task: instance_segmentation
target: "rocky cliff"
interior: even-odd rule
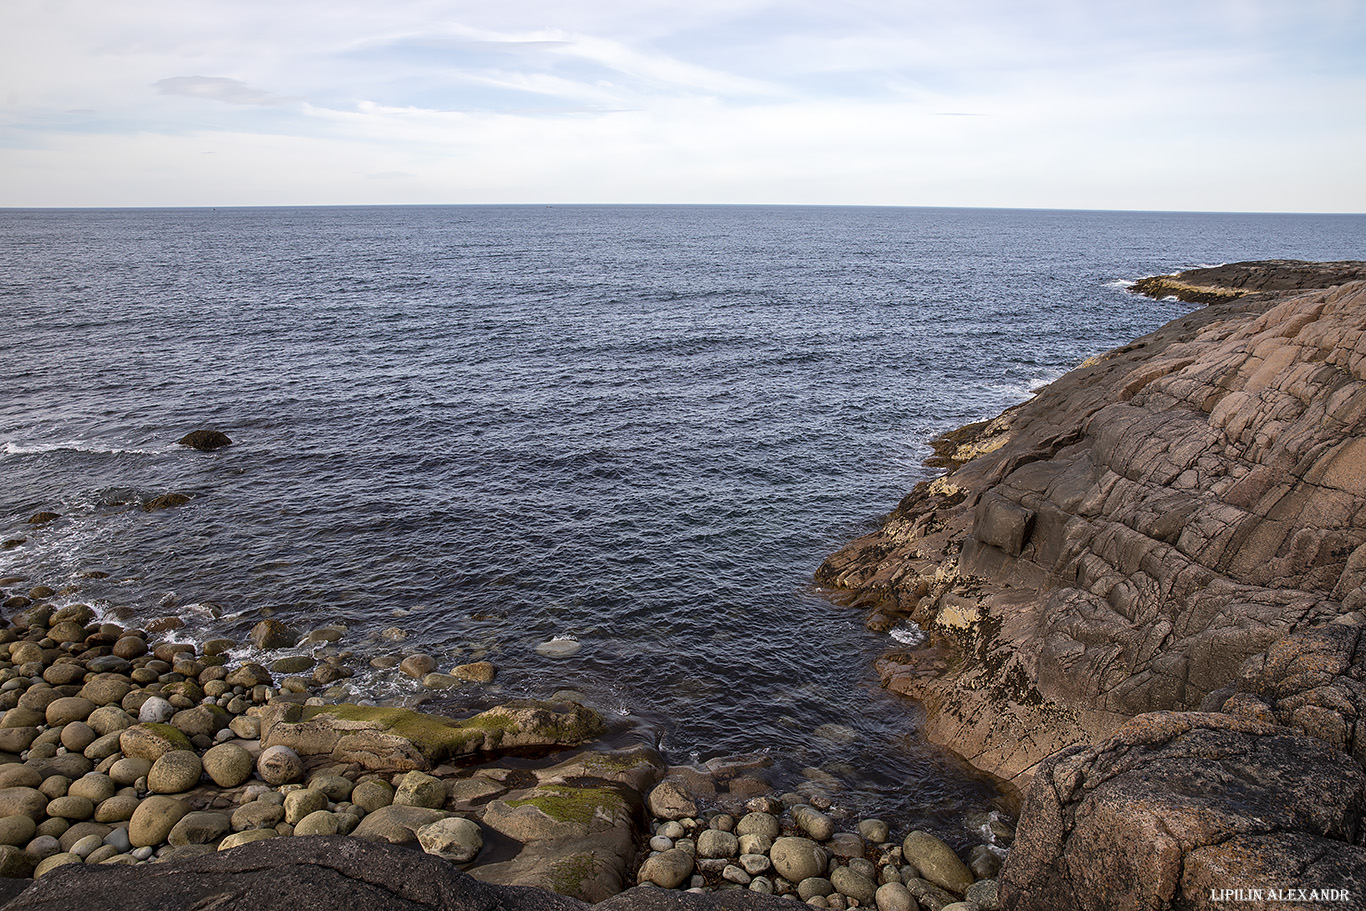
[[[1239,295],[1197,310],[1120,349],[1095,358],[992,421],[958,430],[936,444],[947,475],[917,486],[873,533],[847,546],[820,566],[816,579],[841,600],[870,609],[874,627],[906,614],[931,633],[930,647],[886,655],[878,665],[887,686],[925,703],[927,735],[998,778],[1023,788],[1042,759],[1069,745],[1102,740],[1140,712],[1217,708],[1229,694],[1243,664],[1283,639],[1366,606],[1366,381],[1366,282],[1306,293],[1266,292]],[[1320,269],[1302,264],[1241,267],[1222,267],[1226,286],[1321,283],[1366,275],[1366,264],[1331,264]],[[1171,279],[1194,285],[1190,272]]]
[[[1001,900],[1007,910],[1361,907],[1366,885],[1366,641],[1366,280],[1366,264],[1276,262],[1162,276],[1149,290],[1196,287],[1214,303],[1079,368],[993,421],[960,429],[936,442],[937,460],[949,473],[912,491],[875,532],[831,556],[817,574],[844,601],[870,609],[870,627],[910,615],[930,631],[930,645],[879,660],[884,685],[924,701],[929,736],[1025,792],[1017,843],[1000,876]],[[1307,293],[1245,289],[1301,287],[1335,285]]]

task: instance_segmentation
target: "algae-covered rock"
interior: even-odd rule
[[[495,707],[465,720],[455,720],[402,708],[365,706],[346,704],[312,707],[276,705],[262,718],[262,747],[285,745],[304,756],[326,754],[341,763],[355,762],[368,769],[389,771],[428,770],[446,760],[477,753],[529,747],[572,747],[596,736],[605,728],[600,715],[576,703],[519,702]]]
[[[178,750],[191,750],[192,746],[188,737],[182,732],[170,724],[149,722],[144,722],[129,727],[119,735],[120,751],[127,757],[146,759],[155,762],[167,753]]]
[[[630,806],[624,797],[614,789],[603,787],[579,787],[551,785],[509,795],[503,799],[491,801],[486,808],[484,819],[485,825],[519,841],[578,837],[616,827],[629,828],[632,818]]]

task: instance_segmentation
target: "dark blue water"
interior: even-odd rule
[[[1149,331],[1187,309],[1126,294],[1122,281],[1199,264],[1268,257],[1363,258],[1366,218],[835,208],[663,207],[438,207],[217,210],[0,211],[0,303],[5,339],[0,382],[0,539],[25,539],[0,555],[0,575],[27,575],[132,624],[179,615],[187,638],[242,634],[267,612],[301,629],[344,623],[359,695],[415,696],[417,683],[367,666],[379,654],[427,650],[447,664],[488,656],[501,670],[493,691],[457,690],[454,705],[570,689],[659,735],[675,761],[768,750],[788,787],[803,767],[822,767],[846,783],[845,804],[948,830],[992,795],[915,735],[916,708],[878,690],[868,665],[890,641],[820,598],[808,581],[822,557],[870,526],[922,477],[929,436],[996,413],[1087,357]],[[210,455],[173,445],[197,427],[225,429],[237,444]],[[196,494],[188,506],[146,513],[135,504],[169,490]],[[583,647],[570,658],[542,658],[536,645],[572,635]],[[39,509],[63,514],[47,527],[24,524]],[[409,633],[401,643],[379,638],[391,626]]]

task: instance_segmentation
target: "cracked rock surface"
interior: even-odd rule
[[[925,703],[927,736],[1023,790],[1040,760],[1066,746],[1103,739],[1138,713],[1218,708],[1248,659],[1366,605],[1366,281],[1305,294],[1257,293],[1196,310],[1144,338],[1086,363],[997,419],[952,433],[936,444],[948,474],[911,492],[876,531],[829,558],[816,576],[840,598],[884,618],[910,616],[930,631],[931,647],[889,654],[879,664],[885,685]],[[1271,682],[1247,683],[1273,714],[1299,711],[1303,725],[1316,710],[1281,704]]]

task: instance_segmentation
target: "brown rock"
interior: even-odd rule
[[[1297,888],[1325,888],[1366,882],[1366,849],[1352,844],[1366,806],[1366,771],[1321,742],[1285,728],[1213,713],[1153,713],[1134,718],[1103,744],[1069,749],[1042,764],[1027,797],[1016,840],[999,880],[1002,903],[1010,911],[1041,911],[1062,908],[1103,911],[1116,908],[1209,907],[1210,890],[1238,883],[1270,883],[1291,870]]]
[[[249,633],[249,640],[254,647],[264,650],[269,650],[292,647],[297,641],[297,635],[282,623],[273,619],[265,619],[258,622]]]
[[[1065,746],[1105,738],[1130,716],[1157,710],[1192,710],[1226,698],[1243,662],[1282,639],[1366,607],[1366,444],[1358,434],[1366,415],[1366,282],[1308,294],[1258,293],[1196,310],[1136,342],[1091,360],[999,417],[946,436],[936,448],[948,475],[913,489],[876,532],[846,547],[822,564],[816,579],[846,602],[890,614],[909,615],[929,631],[934,648],[887,655],[878,665],[886,686],[923,702],[929,739],[949,745],[980,768],[1023,788],[1040,760]],[[1312,707],[1286,702],[1267,681],[1248,685],[1281,705],[1274,716],[1346,744],[1347,721],[1323,689]],[[1230,270],[1248,289],[1341,278],[1335,265],[1250,268]]]

